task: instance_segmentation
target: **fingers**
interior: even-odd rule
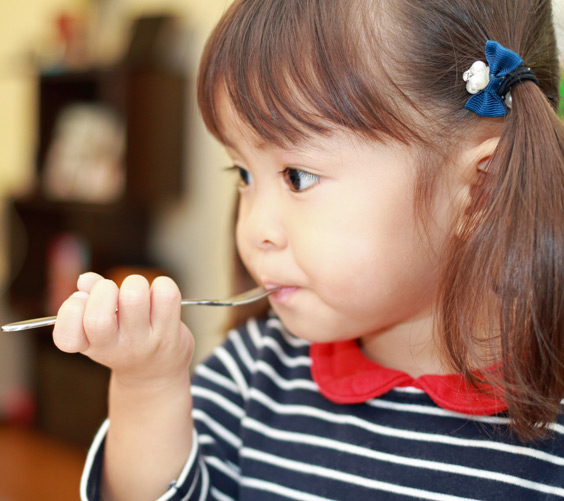
[[[119,321],[120,335],[124,338],[124,342],[128,342],[128,337],[138,340],[144,336],[150,335],[150,321],[151,311],[150,288],[147,279],[139,275],[132,275],[125,278],[120,288],[118,309],[119,311]]]
[[[151,286],[143,276],[133,275],[125,278],[120,288],[113,282],[93,273],[87,273],[80,276],[77,282],[78,290],[60,308],[53,335],[56,346],[65,352],[81,352],[98,362],[126,374],[136,373],[161,377],[168,372],[184,370],[193,350],[193,339],[188,329],[180,320],[181,298],[179,289],[172,279],[165,277],[156,278]]]
[[[83,291],[89,293],[96,282],[105,279],[100,275],[93,272],[88,272],[79,276],[77,282],[77,287],[79,291]]]
[[[106,337],[108,328],[115,333],[117,324],[115,315],[117,288],[113,282],[104,279],[100,275],[93,273],[87,273],[80,276],[77,282],[78,291],[73,294],[62,304],[57,315],[57,320],[53,332],[53,339],[56,346],[62,351],[71,353],[78,352],[85,353],[90,347],[94,340],[97,344],[101,338]]]
[[[118,323],[116,311],[118,300],[119,290],[115,282],[105,279],[101,279],[96,281],[92,287],[84,312],[83,323],[83,328],[87,335],[89,342],[98,349],[104,349],[113,344],[117,343],[118,327]]]
[[[177,330],[180,322],[181,299],[181,295],[177,285],[173,280],[167,277],[158,277],[153,282],[151,288],[151,301],[152,305],[151,314],[151,324],[155,332],[173,332]]]
[[[56,346],[62,351],[70,353],[83,352],[87,350],[90,344],[83,327],[83,318],[88,296],[86,292],[77,291],[70,298],[66,300],[60,308],[57,316],[57,320],[53,332],[53,339]]]
[[[194,348],[194,339],[188,328],[181,320],[181,294],[175,282],[171,279],[167,277],[159,277],[153,281],[151,289],[151,301],[152,305],[151,314],[152,332],[155,337],[158,338],[161,344],[168,347],[174,354],[171,360],[175,359],[180,362],[177,367],[180,372],[184,372],[192,356]]]
[[[174,281],[167,277],[157,277],[150,286],[146,278],[138,275],[133,275],[126,278],[122,283],[119,295],[119,324],[121,336],[130,333],[137,339],[144,334],[169,332],[178,328],[180,318],[181,298],[180,292]],[[150,332],[146,327],[150,325]]]

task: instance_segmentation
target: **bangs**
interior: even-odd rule
[[[371,139],[391,138],[407,143],[416,136],[401,101],[405,97],[395,86],[382,65],[382,43],[374,8],[367,8],[375,2],[364,0],[236,0],[214,31],[204,50],[198,80],[198,102],[206,126],[221,142],[226,143],[221,122],[222,101],[218,96],[225,96],[240,120],[248,126],[264,142],[281,146],[306,140],[315,134],[326,134],[337,129],[346,129]]]

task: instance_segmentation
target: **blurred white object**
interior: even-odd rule
[[[48,152],[43,179],[45,192],[51,198],[84,202],[107,203],[117,200],[123,193],[125,186],[125,175],[123,161],[125,138],[125,132],[120,120],[111,110],[102,106],[87,104],[77,104],[69,107],[62,112],[58,119],[53,141]]]

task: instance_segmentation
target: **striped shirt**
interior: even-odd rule
[[[254,501],[399,500],[425,499],[447,501],[476,500],[554,500],[564,498],[564,418],[552,425],[553,435],[547,440],[525,446],[507,432],[508,419],[502,414],[479,416],[447,410],[437,405],[424,390],[410,386],[395,387],[378,397],[354,404],[335,403],[323,396],[312,376],[309,343],[288,334],[276,317],[258,321],[252,320],[240,329],[232,331],[224,344],[218,347],[207,361],[196,369],[192,387],[194,401],[195,437],[193,450],[180,476],[159,500],[250,500]],[[81,486],[82,500],[97,500],[106,422],[99,432],[89,453]]]

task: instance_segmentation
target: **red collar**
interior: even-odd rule
[[[361,403],[380,396],[397,387],[413,387],[423,390],[439,406],[445,409],[471,415],[492,415],[506,410],[507,406],[504,400],[491,394],[491,387],[489,392],[484,392],[471,386],[463,376],[458,374],[440,375],[424,375],[414,378],[406,373],[381,366],[367,358],[363,353],[355,340],[322,344],[311,344],[310,353],[312,361],[312,375],[322,394],[331,401],[341,404]]]

